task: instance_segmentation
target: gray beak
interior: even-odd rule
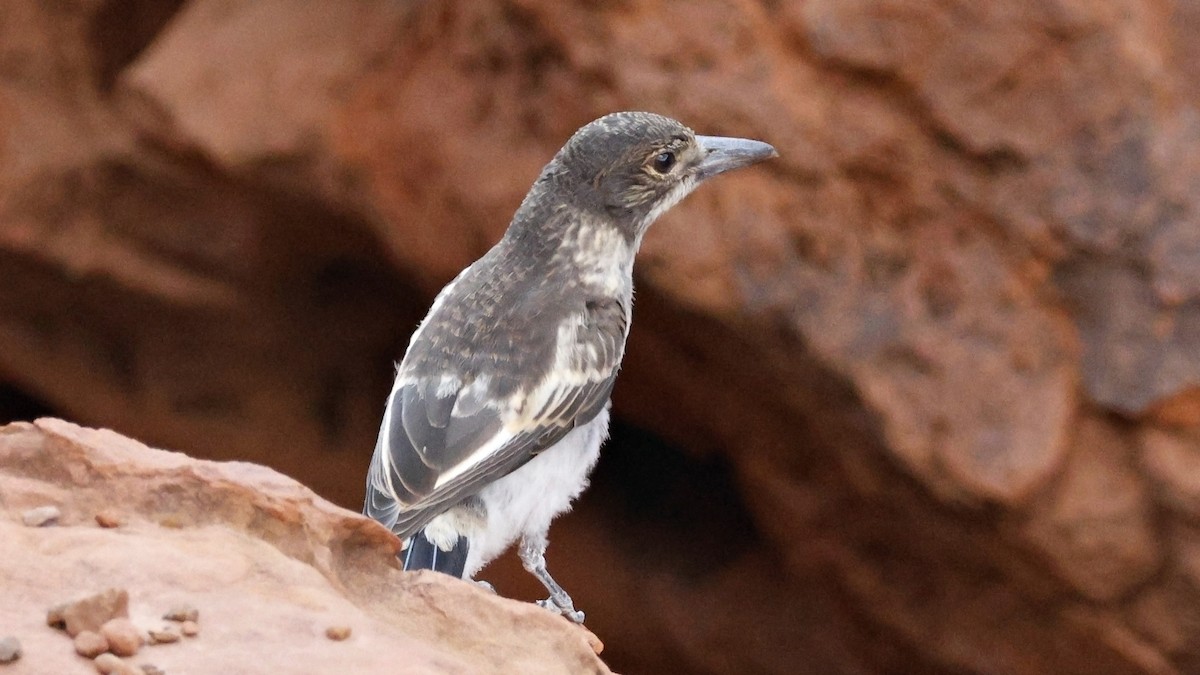
[[[774,147],[764,142],[746,139],[708,136],[696,136],[696,140],[700,147],[703,156],[696,168],[698,179],[703,180],[727,171],[750,165],[766,159],[779,156]]]

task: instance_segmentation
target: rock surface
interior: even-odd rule
[[[17,417],[48,411],[194,454],[267,463],[342,505],[356,506],[393,362],[437,289],[497,238],[540,167],[578,125],[613,109],[643,108],[677,116],[701,132],[758,136],[778,146],[780,159],[713,183],[672,211],[648,234],[638,268],[637,318],[614,404],[619,428],[583,504],[555,528],[549,560],[607,644],[615,668],[631,672],[776,673],[1200,673],[1200,216],[1200,2],[850,0],[563,3],[544,0],[421,3],[398,0],[300,4],[278,0],[88,0],[66,4],[15,0],[0,8],[0,370]],[[538,593],[510,559],[487,573],[506,596]]]
[[[125,589],[109,588],[97,593],[56,605],[47,613],[47,625],[64,628],[68,635],[74,637],[84,632],[99,633],[105,624],[116,618],[128,618],[128,593]]]
[[[354,673],[529,672],[529,673],[609,673],[589,646],[588,632],[531,604],[507,600],[475,588],[473,585],[432,573],[401,573],[393,563],[398,541],[378,524],[332,505],[276,471],[246,463],[214,463],[153,449],[108,431],[84,429],[52,418],[0,427],[0,579],[5,581],[0,623],[20,640],[25,654],[4,673],[95,673],[96,665],[75,653],[78,646],[65,631],[46,625],[46,608],[96,591],[97,583],[127,591],[129,617],[108,620],[100,630],[109,649],[127,658],[125,664],[152,663],[166,672]],[[203,609],[204,632],[173,644],[140,646],[139,632],[161,627],[163,612],[182,603]],[[25,528],[18,515],[31,504],[50,501],[62,508],[63,518],[58,528]],[[124,523],[120,528],[99,528],[93,516],[100,509],[112,509]],[[354,628],[341,643],[324,638],[326,626],[340,625]],[[92,657],[101,651],[94,643],[81,649]],[[75,637],[103,637],[85,629]]]

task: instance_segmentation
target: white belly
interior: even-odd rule
[[[478,494],[486,508],[486,524],[469,535],[470,546],[464,574],[468,578],[501,553],[519,537],[527,533],[534,536],[545,532],[553,518],[569,509],[572,502],[588,484],[588,477],[598,458],[600,447],[608,435],[609,413],[606,406],[591,422],[568,433],[564,438],[517,470],[483,488]]]

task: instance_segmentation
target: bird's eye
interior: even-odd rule
[[[658,172],[664,174],[670,171],[674,166],[676,162],[676,157],[674,152],[668,151],[662,151],[653,159],[653,167]]]

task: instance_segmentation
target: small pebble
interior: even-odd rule
[[[141,664],[141,668],[144,674],[145,675],[165,675],[165,671],[158,667],[152,664]]]
[[[161,517],[158,521],[159,525],[165,528],[174,529],[181,529],[187,526],[191,521],[177,514],[170,514]]]
[[[127,618],[116,618],[104,623],[99,632],[108,640],[110,651],[118,656],[130,657],[136,654],[142,644],[142,638],[136,626]]]
[[[22,520],[25,525],[31,527],[41,527],[53,523],[59,519],[61,515],[59,508],[55,506],[41,506],[23,512],[22,516]]]
[[[22,655],[22,648],[18,639],[14,636],[6,636],[0,639],[0,663],[9,663],[18,660]]]
[[[181,603],[173,606],[163,615],[163,619],[178,622],[191,621],[193,622],[198,621],[199,612],[195,606],[185,603]]]
[[[99,633],[88,630],[84,630],[77,634],[74,639],[74,647],[76,652],[82,656],[89,658],[93,658],[109,650],[108,640]]]
[[[96,656],[93,662],[98,672],[104,675],[110,675],[123,667],[124,663],[120,658],[113,654],[107,652]]]
[[[181,637],[180,632],[175,627],[168,626],[158,630],[152,629],[148,632],[152,643],[158,644],[163,643],[173,643],[179,641]]]
[[[110,653],[105,653],[97,657],[93,662],[98,671],[105,675],[145,675],[145,671],[142,667],[129,663]]]
[[[46,622],[48,626],[61,629],[65,627],[65,620],[64,613],[69,603],[63,603],[48,609]]]
[[[124,523],[115,513],[105,511],[97,513],[94,517],[98,525],[103,528],[115,528],[120,526]]]
[[[183,621],[180,627],[183,635],[189,637],[194,637],[198,635],[199,631],[198,623],[194,621]]]
[[[331,626],[326,629],[325,634],[328,639],[336,641],[342,641],[348,639],[351,634],[351,628],[348,626],[340,625],[338,626]]]

